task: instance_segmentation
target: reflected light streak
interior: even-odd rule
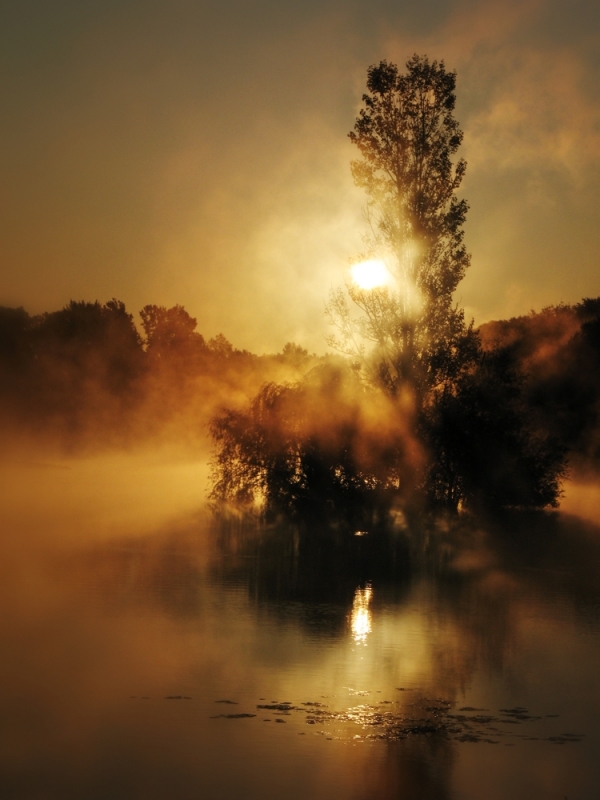
[[[367,635],[372,631],[371,618],[371,612],[369,606],[372,596],[372,589],[370,584],[367,584],[364,589],[356,588],[350,620],[351,630],[354,641],[358,644],[366,644]]]

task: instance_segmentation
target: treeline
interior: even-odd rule
[[[355,184],[365,191],[368,226],[351,280],[331,292],[325,315],[333,329],[327,343],[346,358],[344,366],[325,364],[294,384],[265,384],[245,410],[230,408],[210,423],[215,449],[212,496],[215,502],[258,508],[264,515],[340,520],[370,528],[396,511],[429,508],[450,510],[517,507],[540,508],[558,505],[570,446],[586,435],[579,422],[568,419],[570,408],[561,398],[561,391],[571,392],[573,375],[557,377],[550,400],[541,375],[529,372],[523,335],[489,331],[487,341],[468,322],[453,296],[471,263],[463,235],[469,203],[457,194],[467,169],[464,159],[455,158],[464,136],[454,115],[456,76],[440,62],[415,54],[406,63],[404,72],[385,60],[367,69],[367,91],[349,137],[359,153],[350,166]],[[575,343],[578,354],[595,368],[594,353]],[[587,409],[591,426],[596,395],[580,399]],[[552,419],[553,403],[565,414],[560,424]],[[590,320],[572,324],[572,336]]]
[[[180,305],[169,308],[149,304],[140,313],[140,330],[122,302],[113,299],[106,303],[72,301],[62,310],[31,316],[22,308],[0,307],[0,423],[5,440],[25,437],[69,450],[132,446],[155,440],[198,448],[207,446],[206,425],[222,404],[232,408],[243,405],[266,380],[294,380],[319,360],[297,345],[288,343],[280,354],[260,356],[235,348],[222,334],[207,340],[197,330],[197,321]]]
[[[490,351],[495,348],[504,354],[521,376],[523,396],[539,430],[553,437],[568,449],[573,467],[597,469],[600,464],[600,298],[588,299],[574,305],[561,304],[508,320],[489,322],[480,327],[479,332],[484,349]]]
[[[362,487],[364,474],[371,474],[373,485],[384,475],[412,493],[427,450],[412,434],[413,397],[392,400],[368,392],[350,362],[335,356],[317,357],[289,342],[279,354],[259,355],[235,348],[222,334],[207,340],[197,330],[197,321],[180,305],[168,309],[153,304],[142,309],[140,330],[121,301],[70,303],[64,309],[31,317],[24,309],[0,307],[0,409],[3,434],[24,435],[71,450],[124,447],[155,441],[206,448],[209,423],[217,440],[230,430],[222,461],[239,474],[238,495],[249,499],[264,475],[266,453],[272,460],[268,492],[297,507],[318,505],[318,498],[340,495],[339,502],[365,502],[361,494],[350,491],[353,485]],[[574,468],[597,469],[600,465],[600,297],[572,305],[558,305],[517,318],[486,323],[477,331],[485,358],[480,369],[466,373],[459,382],[460,391],[438,399],[427,433],[429,445],[440,456],[429,465],[432,470],[448,469],[443,456],[451,453],[457,468],[463,453],[461,473],[479,481],[483,465],[472,459],[477,441],[499,461],[501,446],[525,418],[534,435],[565,449]],[[430,474],[430,490],[435,494],[436,475]],[[221,475],[233,484],[236,474]]]
[[[366,525],[375,518],[385,519],[392,507],[483,508],[557,506],[568,469],[597,470],[600,466],[600,297],[569,306],[563,304],[508,320],[491,322],[468,332],[469,352],[456,363],[454,374],[442,377],[421,399],[409,384],[390,395],[369,381],[353,361],[321,362],[296,383],[265,383],[246,408],[228,409],[210,422],[216,450],[212,498],[249,508],[258,506],[269,516],[364,519]]]

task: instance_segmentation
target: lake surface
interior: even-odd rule
[[[381,798],[588,800],[600,796],[600,530],[594,522],[593,486],[567,493],[566,514],[512,514],[497,522],[399,520],[391,532],[324,531],[218,523],[201,507],[206,470],[202,467],[122,458],[52,463],[32,460],[2,467],[0,723],[0,797],[22,799],[202,798],[208,800],[268,798],[366,800]],[[589,519],[577,518],[578,505]]]

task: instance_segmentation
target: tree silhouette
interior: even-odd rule
[[[406,63],[407,73],[400,74],[396,65],[385,62],[369,67],[364,105],[349,136],[362,156],[351,164],[355,183],[366,191],[370,233],[365,239],[367,250],[360,257],[384,257],[393,285],[366,290],[354,285],[333,292],[326,311],[337,332],[330,340],[330,344],[353,358],[366,370],[368,377],[393,395],[409,382],[419,398],[431,386],[455,374],[478,347],[473,331],[465,326],[463,311],[453,306],[452,295],[471,261],[463,242],[463,226],[469,204],[456,196],[467,166],[463,159],[453,165],[452,159],[464,137],[454,116],[456,73],[447,71],[443,62],[430,62],[426,56],[414,56]],[[353,306],[360,312],[358,318],[352,311]]]
[[[145,338],[146,350],[151,360],[168,364],[173,361],[189,359],[206,348],[203,336],[196,332],[197,320],[191,317],[182,305],[177,305],[168,309],[164,306],[146,305],[140,312]]]
[[[508,351],[497,350],[482,354],[475,368],[465,373],[453,384],[448,383],[432,397],[423,413],[421,421],[422,436],[430,454],[424,481],[424,487],[429,503],[453,510],[461,504],[473,508],[495,509],[508,506],[533,507],[558,506],[561,480],[566,476],[566,448],[556,439],[537,430],[531,408],[525,401],[523,375],[517,371]]]
[[[229,501],[245,507],[260,506],[267,516],[283,515],[302,518],[335,519],[372,521],[383,508],[387,507],[405,480],[410,444],[397,416],[390,415],[388,426],[383,423],[390,409],[384,398],[375,396],[358,381],[356,375],[344,364],[328,364],[312,369],[303,380],[294,384],[265,383],[246,411],[226,410],[211,421],[211,433],[216,445],[212,476],[213,480],[212,500]]]
[[[477,332],[465,324],[463,311],[453,304],[453,294],[470,261],[463,242],[467,203],[455,196],[467,168],[463,160],[452,163],[464,135],[454,117],[456,73],[447,71],[443,63],[415,55],[406,63],[406,74],[385,61],[369,68],[364,105],[349,136],[362,156],[351,165],[355,182],[367,192],[370,230],[362,258],[384,257],[392,284],[365,290],[353,284],[332,293],[326,312],[337,332],[328,342],[349,357],[357,385],[364,387],[361,399],[321,373],[316,384],[311,374],[294,386],[266,384],[245,412],[227,411],[213,420],[211,431],[216,448],[213,466],[213,499],[248,503],[262,497],[267,513],[303,514],[308,510],[322,517],[362,506],[374,512],[408,499],[407,489],[429,504],[456,510],[459,506],[555,506],[565,471],[565,450],[537,433],[524,399],[521,377],[501,353],[484,353]],[[387,442],[382,448],[365,422],[364,408],[369,405]],[[378,398],[386,397],[393,409],[378,407]]]
[[[72,301],[60,311],[45,314],[36,320],[34,341],[39,360],[44,363],[48,372],[60,374],[61,370],[67,370],[71,383],[78,386],[77,393],[88,390],[90,384],[102,384],[114,394],[126,394],[132,382],[138,375],[141,365],[141,341],[131,315],[127,311],[123,302],[114,299],[104,304]]]

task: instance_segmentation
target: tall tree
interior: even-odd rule
[[[457,369],[464,355],[478,347],[473,334],[465,327],[463,311],[453,306],[452,295],[471,261],[463,242],[463,228],[469,204],[455,196],[466,170],[465,160],[451,161],[464,137],[454,116],[456,73],[447,71],[443,62],[429,62],[428,57],[415,55],[407,62],[405,75],[396,66],[385,61],[368,69],[367,92],[350,138],[362,156],[351,164],[355,183],[368,193],[367,215],[372,232],[365,238],[367,249],[362,258],[383,257],[393,279],[391,285],[367,290],[354,285],[333,292],[326,310],[338,333],[330,338],[330,344],[368,366],[372,377],[393,395],[408,381],[418,395]],[[353,312],[352,305],[359,310],[359,317]]]
[[[454,116],[456,73],[447,71],[444,64],[415,54],[407,63],[405,74],[385,61],[369,68],[364,105],[349,136],[362,156],[351,165],[355,183],[368,193],[367,215],[371,230],[362,259],[384,258],[391,279],[370,290],[353,284],[332,293],[326,312],[338,331],[328,343],[352,359],[351,365],[365,377],[345,413],[348,394],[327,381],[312,386],[310,374],[297,386],[266,385],[256,397],[247,413],[226,412],[212,421],[211,431],[215,445],[213,499],[249,502],[261,497],[268,511],[300,514],[314,505],[320,515],[353,507],[382,511],[390,500],[408,502],[412,494],[432,505],[455,509],[461,506],[556,505],[566,468],[564,449],[537,433],[522,393],[522,379],[499,354],[483,354],[478,334],[465,324],[463,311],[455,305],[452,296],[470,263],[462,232],[469,204],[456,194],[466,171],[464,160],[452,161],[464,136]],[[386,446],[382,448],[366,420],[374,419]]]

